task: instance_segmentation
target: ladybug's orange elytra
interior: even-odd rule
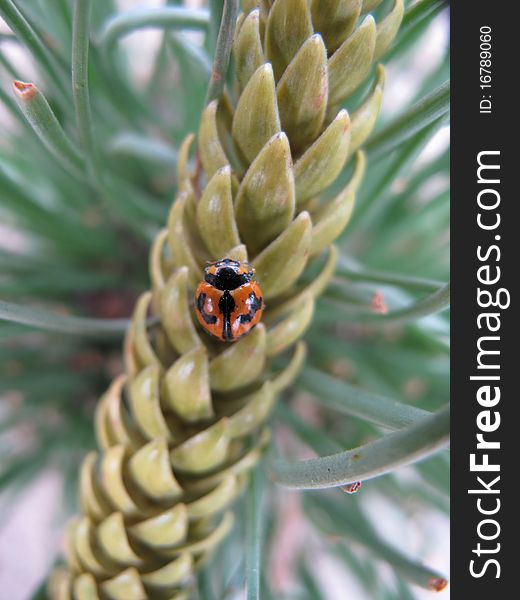
[[[260,320],[265,306],[260,287],[257,282],[253,281],[254,271],[248,263],[240,262],[226,258],[208,265],[205,269],[205,280],[198,285],[195,295],[195,310],[198,321],[205,330],[222,341],[232,342],[238,339],[250,331]]]

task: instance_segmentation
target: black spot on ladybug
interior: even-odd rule
[[[215,324],[218,318],[214,315],[211,315],[205,312],[204,307],[205,302],[207,295],[201,292],[197,299],[197,307],[205,323],[210,324]]]
[[[219,301],[219,309],[223,315],[223,338],[228,341],[233,339],[231,327],[231,314],[235,308],[236,304],[233,298],[227,289],[222,296]]]
[[[254,292],[252,292],[249,297],[250,302],[249,305],[249,313],[240,315],[239,320],[240,318],[240,323],[248,323],[252,321],[256,314],[258,310],[262,309],[263,302],[263,298],[258,298]]]

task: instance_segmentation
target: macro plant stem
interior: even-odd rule
[[[424,418],[414,425],[382,437],[357,448],[328,456],[297,462],[287,462],[281,459],[273,459],[269,466],[270,476],[277,483],[290,489],[320,489],[344,486],[348,484],[374,478],[394,470],[399,467],[419,461],[448,446],[450,429],[450,407],[446,407]]]
[[[313,450],[318,456],[323,455],[331,455],[342,451],[343,449],[336,439],[330,435],[330,433],[305,421],[303,417],[298,414],[291,405],[282,402],[277,405],[275,412],[276,422],[285,426],[304,444]],[[269,451],[275,456],[274,448]]]
[[[363,267],[357,268],[349,266],[346,260],[341,256],[338,261],[336,275],[356,282],[365,283],[373,283],[379,285],[389,285],[407,289],[411,291],[434,293],[444,284],[441,281],[405,275],[397,273],[367,269]]]
[[[62,166],[66,170],[82,180],[82,157],[80,152],[65,133],[45,97],[33,83],[27,83],[19,81],[13,81],[13,89],[16,100],[22,112],[33,129],[42,142]]]
[[[88,76],[90,27],[92,8],[92,0],[75,0],[73,18],[72,43],[72,85],[75,110],[81,144],[85,153],[87,175],[93,189],[97,191],[107,209],[105,212],[108,219],[113,219],[113,211],[114,199],[120,194],[123,183],[117,175],[105,176],[105,172],[100,167],[100,158],[94,135],[91,111]],[[155,216],[162,216],[155,215],[148,202],[143,202],[132,193],[128,195],[129,202],[135,203],[137,209]],[[136,218],[136,225],[140,221]]]
[[[27,122],[20,113],[14,100],[6,93],[4,89],[0,88],[0,100],[4,105],[17,120],[22,124],[27,125]]]
[[[10,77],[15,78],[17,77],[17,73],[15,68],[11,61],[9,60],[0,47],[0,64],[6,71]],[[6,37],[0,37],[0,43],[4,41],[10,41],[10,38],[12,37],[13,41],[18,39],[13,36],[5,36]]]
[[[412,583],[432,592],[439,592],[446,588],[448,582],[445,576],[439,572],[418,561],[413,560],[382,540],[376,539],[371,546],[371,548],[375,556],[383,560],[393,567],[404,579]]]
[[[368,391],[358,388],[308,365],[299,378],[299,382],[305,390],[313,394],[317,403],[338,412],[357,417],[382,427],[395,430],[415,424],[430,414],[426,411]]]
[[[398,325],[421,319],[445,310],[449,308],[450,304],[450,284],[448,283],[427,296],[400,309],[391,311],[384,314],[363,308],[361,310],[358,305],[347,304],[345,300],[338,300],[326,297],[325,299],[327,303],[335,308],[341,314],[348,316],[348,320],[357,324]]]
[[[420,77],[399,72],[419,84],[411,100],[378,122],[385,95],[385,62],[390,80],[428,43],[430,26],[445,28],[446,0],[234,0],[127,2],[113,0],[0,0],[0,9],[13,31],[0,34],[0,74],[19,81],[0,91],[7,123],[0,150],[0,339],[0,390],[14,396],[0,421],[0,440],[9,446],[0,475],[5,490],[13,490],[53,465],[67,481],[61,514],[78,513],[65,529],[64,550],[35,600],[235,600],[279,600],[292,592],[316,600],[326,594],[316,558],[331,557],[373,598],[412,600],[411,583],[439,591],[447,579],[407,552],[406,540],[378,534],[383,510],[374,510],[368,495],[413,529],[408,497],[430,509],[448,510],[448,452],[424,461],[404,478],[393,470],[446,447],[446,419],[439,425],[439,399],[446,398],[448,315],[414,320],[446,306],[448,152],[415,161],[438,128],[446,123],[448,54],[441,50],[438,65],[422,62]],[[252,266],[266,306],[262,319],[248,334],[228,344],[206,334],[201,289],[207,265],[226,257]],[[287,463],[308,457],[311,450],[322,487],[378,476],[353,495],[354,487],[292,496],[266,478],[270,453],[278,457],[282,477],[297,479],[309,463]],[[10,442],[16,432],[30,433],[30,448],[20,453]],[[298,542],[298,528],[321,534],[308,546]],[[158,53],[149,45],[149,29],[161,44]],[[157,6],[120,11],[123,4]],[[218,286],[207,297],[218,306]],[[404,321],[407,328],[383,328]]]
[[[220,28],[225,0],[209,0],[209,9],[210,13],[209,18],[208,33],[205,40],[205,48],[209,54],[213,54],[215,49]]]
[[[410,29],[426,19],[427,21],[431,15],[448,6],[449,2],[448,0],[418,0],[412,4],[405,13],[400,30],[400,35],[406,35]]]
[[[12,0],[0,0],[0,14],[19,39],[21,39],[33,56],[45,71],[57,89],[65,98],[70,97],[69,92],[64,82],[64,78],[60,73],[60,66],[42,40],[37,34]]]
[[[450,283],[447,283],[436,291],[426,297],[407,307],[381,315],[374,314],[370,314],[368,320],[374,320],[378,322],[390,323],[395,325],[413,320],[417,320],[427,316],[432,315],[445,310],[449,308],[450,304]]]
[[[72,39],[72,88],[76,117],[81,144],[84,150],[87,176],[93,189],[97,190],[106,206],[110,204],[111,192],[107,189],[104,174],[99,165],[99,158],[94,138],[90,104],[88,76],[90,23],[92,8],[92,0],[75,0],[73,14]],[[113,211],[107,211],[108,219]]]
[[[199,600],[211,600],[215,596],[210,575],[207,568],[202,568],[197,578],[198,580],[198,588]]]
[[[132,108],[135,113],[145,116],[157,127],[162,127],[163,123],[157,114],[141,96],[133,90],[127,79],[123,75],[122,70],[116,61],[114,55],[117,43],[121,38],[135,31],[145,28],[193,30],[206,32],[209,24],[209,12],[204,10],[192,10],[175,6],[165,6],[151,9],[147,8],[139,8],[114,15],[106,20],[96,38],[96,44],[100,46],[101,53],[105,62],[105,67],[113,86],[117,89],[118,93]]]
[[[449,114],[450,96],[450,82],[446,81],[434,91],[420,100],[391,121],[367,142],[365,149],[369,155],[370,159],[375,160],[391,152],[418,133],[439,119],[443,119]]]
[[[111,140],[108,147],[108,152],[115,156],[127,156],[136,158],[143,161],[171,168],[175,167],[177,159],[177,152],[173,146],[164,141],[129,132],[122,132]]]
[[[398,56],[414,44],[424,32],[435,16],[448,7],[450,0],[416,0],[406,11],[404,15],[398,38],[394,44],[385,55],[385,60],[389,61]]]
[[[436,131],[440,128],[442,119],[438,119],[407,141],[391,155],[390,159],[372,181],[368,182],[366,194],[369,200],[364,206],[360,206],[358,211],[354,214],[352,222],[361,229],[368,229],[380,224],[382,216],[395,196],[388,192],[393,181],[401,175],[408,172],[416,159]]]
[[[122,337],[130,322],[128,319],[99,319],[58,314],[39,308],[18,305],[10,302],[0,301],[0,320],[24,324],[48,331],[90,337]]]
[[[206,31],[209,25],[209,12],[205,10],[194,10],[173,6],[165,6],[158,8],[140,8],[124,12],[109,18],[105,23],[98,37],[99,44],[110,53],[117,43],[119,39],[139,29],[154,27],[154,28],[169,29],[198,30]]]
[[[350,542],[356,542],[367,550],[375,557],[391,566],[404,580],[431,591],[442,591],[448,583],[444,575],[419,561],[408,556],[400,549],[399,540],[394,544],[382,538],[374,528],[372,523],[355,502],[351,502],[347,510],[342,510],[342,503],[338,502],[338,496],[318,494],[305,496],[305,504],[306,512],[316,515],[318,526],[327,536],[335,536],[340,535],[342,539],[341,545],[344,549]]]
[[[263,486],[263,474],[258,466],[252,472],[247,493],[246,538],[246,578],[247,600],[260,600],[261,596],[260,589],[261,553],[262,542]]]
[[[92,9],[92,0],[75,0],[73,18],[72,41],[72,89],[78,127],[81,143],[85,152],[91,177],[98,175],[96,152],[93,134],[88,82],[89,46],[90,21]]]
[[[219,99],[223,92],[230,58],[239,6],[238,0],[225,0],[222,15],[221,23],[217,39],[211,75],[206,96],[205,104],[207,105],[214,100]]]
[[[116,207],[117,195],[114,190],[127,188],[127,206],[132,208],[134,214],[126,216],[127,222],[141,235],[146,235],[142,220],[143,215],[163,217],[163,213],[155,211],[152,203],[143,201],[139,196],[136,190],[115,175],[109,175],[108,177],[94,176],[97,172],[90,169],[85,174],[84,163],[84,155],[72,142],[66,134],[57,119],[45,97],[34,84],[17,81],[12,83],[16,100],[26,119],[41,141],[56,159],[62,168],[100,194],[106,206]],[[83,97],[80,102],[82,115],[81,119],[85,118]],[[106,211],[108,219],[114,219],[112,210]],[[88,128],[88,123],[83,121],[84,125]]]
[[[123,312],[137,287],[142,290],[130,319],[104,320],[55,314],[0,302],[0,318],[10,322],[1,335],[9,338],[18,323],[77,336],[59,339],[60,365],[38,373],[30,363],[31,380],[21,385],[23,393],[46,386],[68,410],[80,377],[88,394],[100,392],[97,370],[90,374],[89,357],[80,355],[65,379],[59,367],[69,364],[68,346],[86,347],[82,337],[123,337],[123,369],[99,398],[95,418],[96,449],[84,456],[79,478],[80,513],[66,530],[66,557],[49,580],[49,596],[54,600],[82,598],[201,600],[229,597],[240,588],[248,600],[273,599],[281,593],[263,571],[267,557],[261,546],[272,532],[268,486],[261,462],[272,437],[270,417],[273,413],[323,458],[311,464],[335,466],[316,479],[311,469],[311,487],[331,487],[380,475],[446,446],[445,418],[391,399],[400,397],[398,384],[382,386],[388,397],[365,391],[308,366],[298,385],[317,396],[316,409],[325,420],[353,420],[352,429],[315,427],[298,414],[299,402],[276,406],[279,395],[296,381],[307,351],[301,336],[328,311],[318,300],[332,279],[343,244],[334,245],[349,223],[355,202],[374,181],[379,203],[403,165],[384,171],[393,159],[410,162],[445,115],[426,92],[442,81],[443,72],[416,95],[425,99],[407,122],[390,123],[375,139],[373,152],[393,153],[389,160],[373,167],[364,187],[365,147],[381,111],[385,78],[381,59],[396,41],[406,2],[375,0],[210,0],[210,10],[190,10],[173,0],[158,8],[116,12],[116,1],[94,4],[92,0],[40,0],[34,8],[25,0],[0,0],[20,7],[61,75],[67,97],[41,67],[41,89],[48,91],[50,106],[33,85],[20,83],[16,93],[31,126],[59,163],[40,170],[25,187],[22,174],[32,158],[7,155],[5,169],[11,203],[52,251],[46,263],[53,282],[34,267],[23,280],[29,291],[51,283],[51,292],[41,297],[41,307],[65,306],[78,315],[94,304]],[[261,322],[248,334],[222,345],[202,330],[223,338],[225,329],[207,327],[200,289],[206,266],[224,257],[253,266],[266,310]],[[388,316],[406,321],[443,307],[442,283],[423,278],[361,269],[349,261],[339,271],[339,318],[348,322],[348,310],[363,311],[359,320],[380,322],[380,315],[367,315],[373,286],[351,285],[351,281],[399,287],[387,290],[389,306],[415,303]],[[161,30],[163,43],[145,82],[121,39],[149,28]],[[347,342],[340,327],[318,336],[312,327],[306,337],[314,357],[327,345],[323,363],[339,359]],[[383,377],[362,344],[348,351],[349,359],[361,358],[359,384],[376,390]],[[373,536],[358,540],[405,576],[416,568]],[[371,249],[375,256],[395,227],[407,228],[410,217],[384,219],[398,205],[394,192],[374,221],[388,225]],[[274,463],[292,487],[310,487],[300,476],[309,463],[288,464],[280,460]],[[90,267],[114,279],[104,289],[84,283]],[[377,435],[380,427],[392,433],[346,454],[343,449],[364,443],[364,434]],[[143,291],[145,243],[153,238],[148,267],[150,285]],[[404,263],[397,270],[428,275],[442,270],[420,268]],[[421,345],[413,336],[402,340],[404,358],[411,355],[407,342]],[[218,285],[207,296],[221,312]],[[82,274],[77,286],[67,278],[65,268]],[[408,22],[428,24],[416,10]],[[420,10],[432,12],[438,4],[424,1]],[[76,438],[80,428],[67,425],[67,436]],[[431,407],[437,387],[422,398]],[[407,580],[425,580],[427,568]],[[47,228],[42,235],[34,224],[40,219]],[[364,263],[378,265],[368,250]],[[64,293],[53,284],[62,275]],[[64,269],[57,268],[54,256],[62,257]],[[385,348],[372,348],[375,360]],[[34,157],[44,154],[36,141]],[[95,360],[104,360],[104,343]],[[68,247],[77,250],[69,262]],[[290,458],[293,445],[283,446]]]

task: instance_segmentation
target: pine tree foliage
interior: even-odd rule
[[[117,356],[117,334],[126,329],[122,367],[95,404],[96,446],[84,456],[78,478],[80,514],[66,526],[65,564],[54,571],[49,584],[50,598],[134,600],[224,597],[237,574],[233,571],[242,517],[248,524],[246,539],[248,597],[269,597],[277,587],[251,576],[262,559],[258,526],[266,482],[259,467],[273,441],[273,424],[281,423],[323,458],[315,460],[318,472],[326,468],[326,457],[357,446],[371,459],[361,463],[362,480],[399,466],[384,459],[404,452],[400,465],[444,447],[447,433],[445,412],[434,413],[445,392],[445,318],[430,315],[427,325],[400,325],[447,307],[445,263],[427,261],[446,226],[445,155],[409,172],[424,145],[446,120],[446,88],[442,87],[372,135],[382,106],[385,72],[379,61],[393,54],[404,57],[445,3],[424,1],[406,8],[402,0],[387,2],[352,0],[304,0],[246,1],[226,40],[232,43],[233,67],[225,87],[218,69],[226,39],[224,18],[206,104],[202,104],[211,62],[205,51],[177,33],[165,32],[148,89],[135,92],[127,78],[118,38],[145,25],[206,30],[208,40],[214,39],[220,16],[218,1],[212,8],[215,15],[174,6],[112,15],[113,7],[64,2],[50,14],[21,1],[1,0],[0,13],[34,58],[42,81],[24,84],[6,54],[1,63],[15,80],[13,97],[2,93],[1,100],[21,124],[0,156],[0,176],[7,200],[1,208],[10,223],[32,241],[30,250],[17,254],[4,279],[6,299],[0,309],[9,322],[3,330],[12,362],[6,369],[7,390],[16,389],[17,367],[28,373],[19,389],[34,401],[48,389],[58,390],[61,426],[71,433],[53,444],[56,425],[47,415],[35,425],[37,444],[14,459],[0,477],[13,480],[41,447],[39,465],[58,455],[71,473],[81,449],[89,446],[89,409],[82,418],[68,397],[74,391],[99,389],[108,375],[103,356]],[[207,262],[226,257],[251,262],[267,303],[262,322],[237,342],[228,345],[210,337],[195,323],[193,295]],[[386,543],[360,508],[359,494],[345,507],[344,496],[307,495],[302,509],[317,529],[353,540],[395,568],[401,590],[408,590],[406,581],[440,590],[446,580]],[[71,298],[79,309],[119,302],[114,316],[122,315],[145,280],[143,255],[149,242],[149,290],[136,298],[131,321],[63,318],[13,305],[19,296],[65,302]],[[392,479],[391,494],[417,494],[445,510],[446,465],[442,455],[419,464],[417,472],[435,488],[431,499],[420,487]],[[290,405],[278,403],[280,394],[299,388],[316,397],[321,426],[313,429],[302,415],[298,394]],[[295,470],[304,467],[297,487],[311,488],[316,481],[303,463],[288,463],[271,460],[271,478],[290,486]],[[25,335],[20,322],[81,337],[53,336],[55,347],[44,359],[38,357],[46,338]],[[369,589],[370,569],[346,546],[337,551]],[[347,384],[343,375],[356,364],[355,383],[373,382],[373,394]],[[365,445],[379,427],[398,430],[381,438],[381,451]],[[423,86],[428,93],[446,77],[444,62]],[[308,557],[301,555],[301,568],[308,598],[312,588]],[[401,394],[424,396],[421,408],[390,399]],[[342,479],[326,481],[323,488],[355,483],[348,468]],[[19,174],[39,157],[33,180],[21,182]],[[175,163],[176,194],[166,215],[172,183],[167,176]],[[398,173],[407,178],[404,192],[390,187]],[[405,454],[404,435],[414,440],[418,453]],[[175,89],[168,88],[172,57],[177,71]],[[440,186],[423,208],[414,201]],[[163,109],[166,96],[175,99],[173,114]],[[374,481],[374,489],[390,489],[385,477]],[[72,61],[72,94],[64,75]],[[9,424],[25,418],[15,407]],[[23,410],[35,421],[36,413],[24,401]],[[407,256],[396,276],[395,259]],[[90,10],[95,33],[89,46]],[[80,419],[82,435],[71,441]],[[344,231],[352,220],[353,234],[345,238]],[[341,323],[350,323],[351,333],[342,332]],[[65,460],[61,448],[75,449]],[[361,268],[352,255],[373,268]],[[68,354],[72,370],[62,367]],[[269,520],[270,536],[278,526]]]

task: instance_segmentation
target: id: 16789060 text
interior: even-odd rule
[[[490,26],[480,26],[480,65],[479,76],[481,92],[479,111],[482,114],[492,114],[492,96],[491,92],[492,88],[492,31]]]

